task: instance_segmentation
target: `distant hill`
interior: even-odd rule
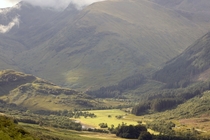
[[[167,8],[177,11],[179,14],[183,16],[189,20],[204,27],[204,26],[207,27],[208,30],[210,30],[209,22],[210,12],[210,1],[208,0],[173,0],[149,0]]]
[[[93,4],[76,13],[68,23],[64,15],[61,21],[66,21],[65,24],[60,25],[55,22],[57,20],[52,20],[57,26],[52,26],[50,31],[57,27],[61,28],[55,32],[50,33],[51,37],[47,35],[44,42],[42,36],[36,46],[15,56],[15,61],[25,72],[30,73],[51,81],[57,84],[68,87],[85,90],[91,87],[98,88],[104,86],[114,85],[127,77],[137,74],[142,74],[147,75],[162,64],[179,54],[188,46],[206,32],[205,27],[196,24],[182,16],[175,11],[165,8],[164,7],[148,1],[129,1],[121,0],[117,1],[106,1]],[[36,35],[38,38],[39,34]]]
[[[191,83],[193,82],[200,81],[206,81],[210,80],[210,75],[209,77],[210,69],[210,60],[209,62],[210,56],[210,32],[209,32],[201,38],[196,41],[195,43],[190,46],[181,54],[165,64],[167,65],[165,66],[154,74],[154,79],[163,82],[167,84],[167,87],[185,87]]]
[[[91,97],[70,89],[64,88],[62,88],[51,83],[36,77],[32,75],[26,74],[12,70],[2,70],[4,71],[0,71],[0,98],[8,103],[13,103],[20,106],[25,107],[32,110],[57,110],[66,109],[83,108],[87,108],[98,107],[104,103],[99,103],[91,98]]]
[[[201,12],[199,11],[206,12],[210,12],[209,5],[210,7],[210,2],[207,0],[199,0],[201,1],[193,0],[175,0],[177,1],[171,0],[149,0],[151,1],[166,7],[177,9],[185,11],[196,12]]]

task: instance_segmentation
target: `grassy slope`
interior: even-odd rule
[[[204,81],[209,79],[209,78],[208,74],[204,74],[209,72],[208,71],[210,62],[209,64],[209,60],[210,38],[210,32],[209,32],[186,49],[183,53],[166,63],[166,65],[160,70],[155,73],[154,77],[155,79],[163,82],[169,84],[176,84],[174,83],[180,84],[180,81],[185,80],[189,82],[193,82],[196,81],[201,80],[203,79],[198,77],[202,77],[202,75],[206,75],[206,76],[207,77],[203,78]]]
[[[210,122],[209,117],[210,113],[209,109],[210,99],[210,92],[208,91],[205,92],[199,96],[193,98],[182,104],[171,110],[166,111],[164,112],[147,115],[142,116],[144,121],[144,118],[146,118],[154,121],[157,120],[171,121],[175,123],[177,127],[173,128],[177,131],[187,132],[189,130],[193,130],[193,128],[197,131],[201,132],[201,135],[205,137],[209,137],[210,135],[210,128],[209,126]]]
[[[20,70],[20,67],[19,69],[16,63],[15,64],[14,56],[21,52],[25,49],[25,46],[16,40],[10,38],[1,34],[0,35],[0,68],[1,70],[6,69],[10,69],[8,68],[13,69]]]
[[[185,0],[175,0],[177,1],[169,0],[149,0],[161,5],[165,7],[172,8],[174,9],[183,16],[195,23],[196,23],[204,27],[208,30],[210,29],[209,22],[209,18],[208,18],[210,14],[209,5],[210,7],[210,2],[207,0],[199,0],[201,1],[193,0],[189,0],[191,1]]]
[[[210,112],[209,110],[210,96],[210,92],[208,91],[206,92],[205,92],[201,95],[193,98],[182,104],[178,106],[174,109],[167,111],[163,113],[156,113],[157,117],[159,117],[163,119],[168,119],[173,118],[177,119],[184,118],[199,117],[204,116],[208,116]]]
[[[97,101],[88,96],[73,90],[65,88],[62,88],[51,83],[36,77],[22,73],[11,70],[3,70],[5,71],[0,71],[0,85],[1,96],[0,98],[8,102],[9,103],[14,103],[28,108],[32,110],[61,110],[66,109],[68,110],[76,108],[89,108],[93,107],[106,106],[103,102]]]
[[[35,140],[34,136],[32,136],[29,132],[25,130],[21,127],[13,122],[15,120],[10,120],[12,119],[5,116],[1,116],[0,114],[0,139],[3,140],[12,140],[10,139],[17,140]]]
[[[26,124],[24,123],[20,123],[21,127],[22,126],[33,134],[37,134],[39,136],[40,134],[45,135],[49,135],[53,137],[57,137],[62,139],[63,140],[96,140],[105,140],[103,139],[111,140],[109,139],[118,140],[122,140],[122,139],[115,136],[116,135],[109,134],[105,134],[92,132],[78,131],[66,130],[62,129],[48,128],[44,128],[37,125]]]
[[[187,46],[205,32],[203,30],[199,25],[196,25],[185,18],[174,12],[147,1],[108,1],[94,4],[86,8],[78,14],[73,22],[69,23],[66,27],[49,40],[38,47],[17,57],[22,66],[32,73],[41,77],[52,80],[54,82],[62,85],[85,89],[92,86],[101,87],[99,86],[113,84],[134,73],[142,72],[146,73],[178,54]]]
[[[66,22],[69,22],[74,16],[77,12],[76,8],[72,9],[71,7],[62,13],[60,11],[47,8],[42,8],[38,6],[34,6],[26,2],[20,2],[15,6],[16,8],[12,7],[8,10],[9,9],[0,9],[6,12],[0,13],[1,24],[6,25],[14,19],[14,17],[18,17],[19,21],[19,25],[14,27],[8,32],[0,35],[0,70],[7,69],[12,69],[24,71],[30,71],[25,69],[17,63],[16,63],[14,58],[20,53],[28,50],[42,43],[46,40],[50,38],[64,26],[65,26]]]

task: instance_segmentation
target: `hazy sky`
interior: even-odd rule
[[[67,6],[71,2],[75,4],[79,7],[80,7],[94,3],[95,2],[102,1],[104,0],[23,0],[24,1],[30,2],[32,4],[42,6],[47,6],[59,8],[63,8]],[[14,5],[20,1],[22,0],[19,0],[0,0],[0,8],[9,7],[13,6]]]
[[[14,2],[6,0],[1,0],[0,4],[0,8],[10,7],[16,4],[18,2]]]

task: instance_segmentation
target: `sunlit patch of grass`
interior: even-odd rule
[[[151,129],[147,129],[148,132],[155,135],[159,135],[160,133],[161,132],[157,132]]]
[[[131,118],[135,115],[129,114],[128,114],[125,112],[120,110],[114,109],[112,110],[96,110],[90,111],[88,112],[93,113],[98,117],[94,118],[86,118],[82,117],[75,120],[77,120],[81,122],[83,124],[97,128],[101,128],[99,126],[100,123],[107,123],[108,127],[111,127],[109,126],[114,125],[116,128],[119,124],[126,123],[128,125],[133,124],[131,125],[136,125],[138,124],[136,120],[129,119],[127,118]],[[119,119],[116,117],[118,116],[122,117]]]

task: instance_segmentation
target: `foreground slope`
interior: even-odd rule
[[[209,75],[210,69],[210,64],[209,60],[210,54],[209,55],[210,49],[210,32],[209,32],[201,38],[196,41],[195,43],[190,46],[181,54],[165,64],[167,65],[165,66],[160,70],[155,73],[154,78],[155,79],[162,82],[166,83],[168,87],[184,87],[193,82],[198,81],[207,81],[210,79]]]
[[[10,118],[9,118],[5,116],[1,116],[0,114],[0,138],[3,140],[9,140],[13,139],[14,140],[18,140],[22,139],[24,140],[28,139],[33,140],[39,140],[36,138],[31,134],[25,130],[20,126],[13,122],[16,122]]]
[[[84,9],[77,14],[72,22],[68,22],[65,27],[44,43],[27,52],[21,54],[15,57],[16,62],[25,69],[24,70],[54,82],[60,85],[67,86],[77,89],[78,88],[86,89],[93,86],[97,88],[98,87],[114,84],[125,78],[134,74],[143,73],[147,74],[164,62],[165,62],[178,54],[200,36],[205,32],[203,28],[180,15],[178,13],[148,1],[130,1],[120,0],[118,1],[106,1],[93,4]]]
[[[100,106],[99,103],[94,100],[90,97],[88,96],[73,90],[65,88],[62,88],[51,83],[36,77],[32,75],[26,74],[12,70],[3,70],[5,71],[0,71],[0,93],[1,97],[0,98],[8,103],[13,103],[32,110],[61,110],[65,109],[84,108],[89,108],[97,106],[98,107]],[[103,103],[100,104],[103,105]]]

